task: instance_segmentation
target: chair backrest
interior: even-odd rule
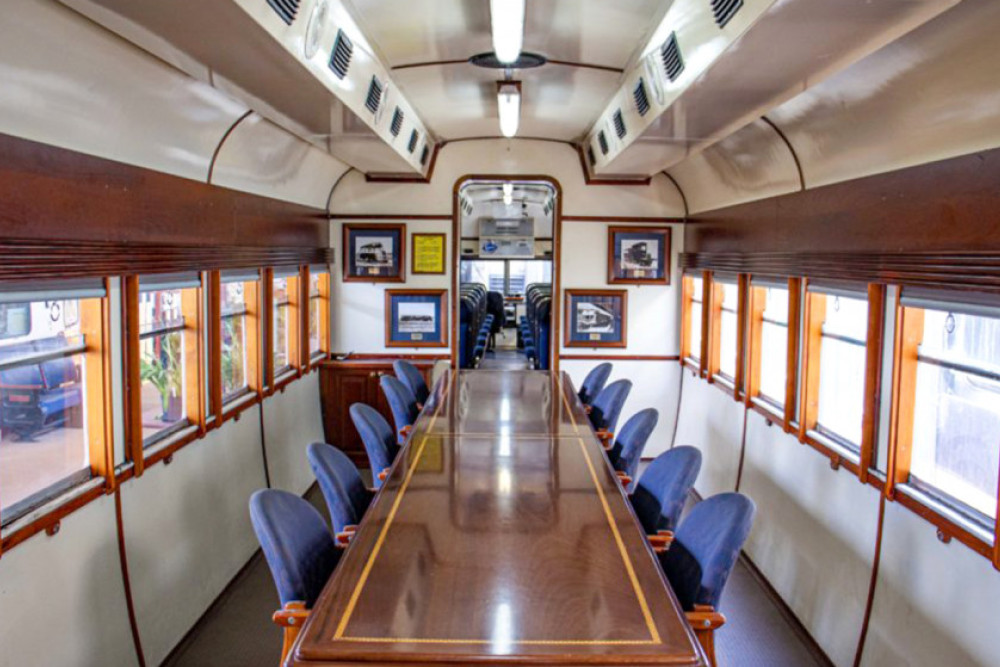
[[[717,609],[726,583],[751,529],[755,512],[754,502],[740,493],[723,493],[708,498],[694,507],[676,532],[670,548],[659,557],[665,573],[684,610],[691,610],[696,605],[709,605]]]
[[[425,404],[430,394],[430,391],[420,371],[410,362],[403,360],[397,360],[393,362],[393,368],[396,376],[408,387],[418,403]]]
[[[412,425],[418,416],[417,401],[412,392],[397,378],[384,374],[380,379],[380,385],[388,401],[397,433],[405,426]],[[402,438],[400,438],[400,444],[402,444]]]
[[[379,487],[381,483],[377,474],[391,465],[398,451],[397,435],[392,427],[380,413],[366,404],[354,403],[349,410],[352,420],[363,442],[369,459],[375,485]]]
[[[585,378],[578,392],[578,396],[584,404],[591,404],[597,396],[603,389],[612,371],[612,363],[605,362],[600,364],[592,369]]]
[[[623,407],[632,387],[632,381],[623,378],[607,386],[600,392],[591,404],[592,408],[590,415],[591,422],[595,428],[614,432]]]
[[[303,601],[308,609],[313,606],[339,560],[340,553],[322,516],[309,502],[291,493],[281,490],[267,489],[254,492],[249,503],[251,521],[274,579],[282,606],[293,601]]]
[[[631,477],[635,477],[642,452],[651,434],[658,422],[658,411],[653,408],[647,408],[636,413],[629,419],[616,435],[615,443],[609,455],[611,461],[616,470],[622,471]]]
[[[701,452],[697,448],[690,446],[678,446],[659,455],[651,463],[637,483],[631,498],[634,511],[647,534],[654,534],[659,530],[676,530],[682,510],[700,471],[702,460]]]
[[[347,455],[334,446],[325,443],[313,442],[307,448],[307,457],[318,482],[330,513],[332,526],[335,533],[343,531],[345,526],[359,523],[371,500],[371,495],[367,489],[357,468]]]

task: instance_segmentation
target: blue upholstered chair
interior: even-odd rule
[[[404,444],[414,423],[419,415],[419,410],[416,398],[406,385],[396,378],[384,374],[380,379],[380,385],[389,403],[398,436],[398,441],[400,445]]]
[[[364,444],[371,468],[375,487],[379,488],[399,450],[397,436],[392,427],[380,413],[366,404],[354,403],[349,410],[351,418]]]
[[[591,423],[606,449],[610,448],[614,438],[614,432],[623,407],[632,387],[632,382],[626,379],[622,379],[612,383],[604,388],[592,402],[589,414]]]
[[[307,456],[312,470],[318,482],[330,513],[332,528],[338,544],[346,544],[363,516],[372,498],[372,494],[365,485],[357,468],[347,455],[334,446],[325,443],[313,442],[307,448]]]
[[[648,408],[638,412],[630,418],[616,435],[614,444],[608,454],[610,461],[622,480],[622,484],[627,488],[635,478],[642,452],[651,434],[658,422],[658,411],[652,408]]]
[[[659,554],[661,567],[691,625],[703,646],[712,665],[716,664],[714,653],[714,630],[723,625],[727,619],[717,610],[725,585],[751,529],[755,512],[755,504],[747,497],[738,493],[723,493],[711,497],[696,505],[682,523],[668,549]]]
[[[430,390],[426,383],[422,374],[412,363],[404,360],[395,360],[393,364],[394,373],[411,391],[419,404],[425,404],[430,394]]]
[[[334,540],[321,514],[305,500],[293,494],[282,490],[267,489],[254,492],[249,503],[251,521],[276,585],[282,608],[273,615],[274,622],[284,628],[282,662],[326,583],[337,565],[341,552],[335,545]]]
[[[578,397],[585,406],[591,404],[604,387],[612,371],[612,364],[606,362],[598,365],[591,370],[585,378],[578,392]]]
[[[664,544],[664,540],[657,536],[662,532],[668,532],[676,530],[681,512],[700,471],[702,460],[701,452],[697,448],[689,446],[677,446],[659,455],[650,464],[636,484],[635,489],[630,498],[633,508],[643,528],[655,546]]]

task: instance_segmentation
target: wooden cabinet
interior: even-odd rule
[[[320,366],[320,388],[325,440],[346,452],[358,466],[367,468],[369,464],[362,441],[350,418],[349,409],[355,403],[365,403],[377,409],[392,425],[393,422],[390,409],[378,382],[383,374],[393,375],[392,358],[354,359],[324,361]],[[412,361],[423,374],[429,385],[433,361]]]

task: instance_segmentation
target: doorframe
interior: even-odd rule
[[[489,173],[485,174],[467,174],[459,177],[453,187],[452,216],[452,295],[451,363],[453,369],[457,368],[459,356],[459,344],[460,296],[459,291],[461,252],[461,212],[459,204],[459,193],[462,186],[469,180],[515,181],[538,181],[550,184],[555,189],[556,201],[553,210],[552,303],[550,314],[550,369],[558,374],[560,363],[559,349],[560,351],[561,298],[560,285],[563,190],[559,181],[552,176],[533,174],[508,174]]]

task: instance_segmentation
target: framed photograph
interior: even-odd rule
[[[564,347],[627,347],[627,290],[566,290],[564,294],[565,310]]]
[[[412,233],[411,274],[444,274],[446,270],[446,234],[440,233]]]
[[[610,226],[609,230],[608,247],[608,284],[650,284],[669,285],[670,281],[671,228],[667,227],[624,227]]]
[[[385,295],[385,346],[390,347],[444,347],[448,346],[447,301],[447,290],[431,289],[403,289],[399,290],[386,290]]]
[[[344,256],[343,261],[345,282],[405,282],[406,224],[344,224],[343,229],[343,240]]]

